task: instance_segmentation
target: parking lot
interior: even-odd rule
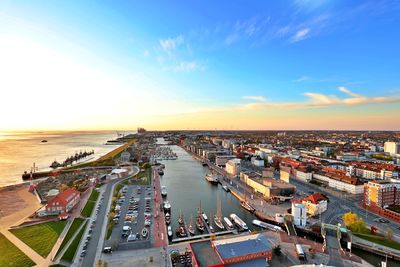
[[[150,186],[127,185],[121,189],[121,196],[117,201],[115,224],[110,238],[105,245],[115,247],[118,243],[118,249],[128,249],[149,248],[151,245],[150,237],[151,231],[151,226],[153,222],[153,194]]]

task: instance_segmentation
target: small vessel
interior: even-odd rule
[[[184,218],[180,210],[180,216],[179,214],[178,222],[180,226],[184,226]]]
[[[171,218],[170,213],[167,212],[165,215],[165,221],[168,226],[171,222]]]
[[[168,212],[169,211],[171,210],[171,206],[168,200],[166,201],[164,201],[163,205],[164,211]]]
[[[240,230],[248,230],[248,227],[246,223],[235,214],[233,213],[229,215],[231,216],[230,217],[233,222],[238,226]]]
[[[148,234],[149,233],[147,228],[143,228],[141,232],[141,236],[144,238],[147,238]]]
[[[204,212],[201,214],[206,224],[209,224],[208,218],[206,214]]]
[[[176,231],[176,235],[179,237],[187,237],[188,234],[187,233],[184,227],[182,226],[180,226]]]
[[[267,229],[274,231],[282,231],[282,228],[278,226],[271,224],[263,222],[259,220],[256,220],[256,219],[252,221],[253,224],[262,228]]]
[[[223,221],[227,230],[234,230],[234,227],[231,221],[226,217],[225,218],[224,216]]]
[[[214,229],[212,225],[210,225],[209,228],[211,233],[214,233]]]
[[[193,228],[192,221],[192,215],[190,218],[190,222],[187,228],[188,231],[191,235],[195,235],[194,226]]]
[[[40,141],[43,143],[49,142],[47,141],[49,140],[44,140],[46,139]]]
[[[222,216],[221,203],[219,199],[218,198],[217,207],[217,212],[214,216],[214,222],[216,226],[222,230],[225,228],[222,221]]]
[[[162,186],[161,189],[161,193],[162,197],[166,197],[167,195],[167,191],[166,186]]]
[[[52,168],[57,168],[61,166],[61,164],[55,160],[54,160],[50,166]]]
[[[254,209],[247,201],[241,201],[241,207],[242,207],[248,211],[252,213],[256,212],[255,211],[255,207]]]
[[[230,192],[230,190],[228,186],[224,185],[222,187],[226,192]]]
[[[197,229],[201,232],[203,232],[205,228],[204,225],[203,221],[201,217],[201,215],[198,215],[196,219],[196,225]]]
[[[160,176],[164,175],[164,172],[161,168],[160,170],[159,168],[158,173]]]
[[[204,167],[208,166],[207,162],[204,160],[202,160],[202,166]]]
[[[208,173],[205,175],[205,179],[209,182],[214,185],[218,185],[219,179],[218,181],[218,176],[212,174],[212,173]]]
[[[171,226],[168,226],[167,229],[167,234],[169,239],[172,239],[173,235],[172,229]]]

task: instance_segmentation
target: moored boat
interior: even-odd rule
[[[221,203],[218,195],[217,208],[217,212],[214,216],[214,222],[217,226],[219,228],[222,230],[225,228],[222,221],[222,212]]]
[[[188,232],[192,235],[195,235],[195,231],[192,223],[192,215],[190,218],[190,222],[187,228]]]
[[[161,193],[162,197],[166,197],[167,195],[167,191],[166,186],[162,186],[161,189]]]
[[[171,206],[168,200],[166,201],[164,201],[163,205],[164,211],[168,212],[169,211],[171,210]]]
[[[278,226],[271,224],[263,222],[259,220],[254,219],[252,222],[253,224],[262,228],[267,229],[274,231],[282,231],[282,228]]]
[[[225,218],[224,216],[223,221],[227,230],[234,230],[234,226],[230,220],[226,217]]]
[[[226,192],[230,192],[230,190],[228,186],[227,185],[223,185],[222,187]]]
[[[209,221],[207,215],[203,212],[201,215],[207,225],[208,223],[209,225]]]
[[[179,237],[187,237],[188,234],[187,233],[184,227],[182,226],[180,226],[176,231],[176,235]]]
[[[167,234],[169,239],[172,239],[173,235],[172,229],[171,226],[168,226],[167,229]]]
[[[255,212],[255,208],[254,208],[246,201],[241,201],[241,207],[252,213]]]
[[[212,174],[212,173],[208,173],[205,175],[205,179],[209,182],[214,185],[218,185],[219,179],[218,181],[218,176]]]
[[[235,214],[233,213],[229,215],[231,216],[230,217],[233,222],[237,225],[240,230],[248,230],[248,227],[246,223]]]
[[[165,221],[168,226],[171,222],[171,218],[170,213],[167,212],[165,215]]]

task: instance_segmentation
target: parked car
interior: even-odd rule
[[[112,248],[110,247],[104,247],[103,249],[103,253],[112,253]]]

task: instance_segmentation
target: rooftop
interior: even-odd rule
[[[191,248],[193,252],[199,267],[204,267],[222,264],[222,262],[220,258],[217,253],[212,246],[211,241],[207,240],[205,241],[195,242],[190,244]]]

